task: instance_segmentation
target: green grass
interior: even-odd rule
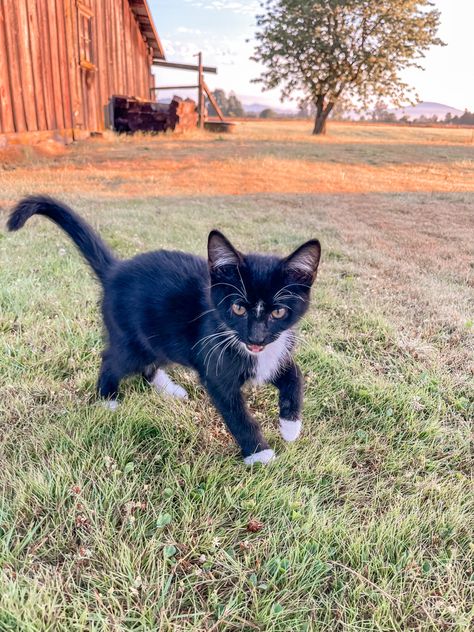
[[[0,631],[230,630],[290,632],[309,631],[468,631],[474,622],[474,559],[472,463],[473,389],[469,365],[472,346],[472,288],[457,268],[426,268],[417,261],[404,270],[402,289],[380,271],[409,263],[382,255],[376,242],[362,241],[366,225],[348,210],[348,222],[359,238],[352,242],[337,212],[351,199],[305,195],[95,200],[92,194],[68,198],[124,257],[151,248],[172,247],[204,254],[207,231],[215,226],[227,232],[241,249],[286,252],[314,234],[322,240],[325,255],[310,312],[302,324],[298,358],[306,378],[304,435],[295,445],[286,445],[278,437],[276,395],[270,387],[248,391],[249,402],[279,458],[268,468],[245,469],[234,444],[193,376],[178,368],[175,374],[191,395],[186,404],[161,398],[135,378],[122,385],[123,404],[114,415],[96,403],[94,391],[102,344],[97,287],[71,243],[46,220],[33,220],[17,235],[0,235]],[[374,207],[391,219],[399,207],[424,212],[426,195],[364,197],[368,217]],[[446,194],[438,203],[455,210],[473,198]],[[456,294],[458,303],[440,306],[439,292]],[[264,523],[255,534],[246,529],[251,518]],[[416,287],[421,302],[409,302]]]

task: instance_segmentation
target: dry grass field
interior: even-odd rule
[[[323,245],[323,259],[310,313],[302,324],[298,358],[306,377],[305,428],[300,442],[285,446],[278,437],[275,392],[270,388],[248,391],[249,401],[279,457],[271,467],[248,470],[240,463],[235,447],[194,376],[175,369],[191,396],[186,404],[161,398],[136,379],[123,384],[123,404],[115,415],[98,406],[93,392],[101,350],[101,326],[97,306],[98,288],[72,244],[56,227],[39,217],[14,236],[0,231],[0,631],[241,631],[312,632],[469,631],[474,623],[474,503],[473,470],[474,364],[474,130],[331,124],[327,138],[314,138],[305,122],[244,122],[233,135],[193,134],[92,139],[61,150],[50,146],[0,149],[0,215],[3,225],[10,207],[21,195],[42,192],[62,198],[86,217],[122,257],[166,246],[204,254],[208,230],[219,227],[243,250],[286,253],[302,241],[317,236]],[[264,524],[257,533],[247,530],[252,518]]]

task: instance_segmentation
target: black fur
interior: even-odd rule
[[[98,387],[100,396],[116,399],[120,381],[127,375],[143,373],[151,380],[156,369],[175,362],[194,369],[239,445],[244,457],[268,448],[259,426],[248,411],[240,390],[246,381],[255,377],[258,363],[264,356],[250,351],[247,345],[272,345],[265,352],[286,340],[286,350],[274,372],[268,378],[280,391],[280,417],[291,420],[299,418],[302,404],[302,376],[290,355],[295,341],[291,330],[308,308],[311,286],[315,278],[320,256],[320,246],[317,240],[309,241],[287,258],[239,253],[219,231],[210,232],[208,246],[208,260],[186,253],[162,250],[139,255],[129,260],[117,260],[91,227],[69,208],[50,198],[37,196],[23,199],[11,213],[8,223],[9,230],[19,230],[33,214],[44,214],[66,231],[94,270],[103,287],[102,309],[109,342],[104,352]],[[244,315],[234,313],[245,309]]]

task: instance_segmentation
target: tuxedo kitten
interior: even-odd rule
[[[287,257],[240,253],[221,232],[213,230],[208,237],[208,260],[183,252],[162,250],[141,254],[129,260],[119,260],[86,222],[68,207],[48,197],[34,196],[22,200],[11,213],[8,222],[9,231],[19,230],[33,214],[44,215],[60,226],[71,238],[91,266],[103,287],[102,312],[108,336],[98,383],[98,391],[112,408],[116,407],[119,383],[125,376],[142,373],[160,392],[185,399],[186,391],[168,377],[165,368],[175,363],[194,369],[239,446],[246,464],[269,462],[274,456],[257,422],[248,411],[241,390],[246,382],[273,384],[279,391],[280,431],[285,441],[293,441],[300,435],[303,386],[302,374],[291,356],[295,345],[294,327],[308,309],[311,288],[316,276],[321,250],[318,240],[308,241]]]

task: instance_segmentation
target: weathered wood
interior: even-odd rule
[[[126,91],[128,95],[130,92],[130,88],[133,84],[133,66],[131,50],[131,14],[130,7],[127,0],[121,0],[121,9],[123,25],[122,34],[123,32],[123,39],[124,63],[123,74],[124,72]]]
[[[96,11],[95,18],[94,40],[95,60],[96,70],[97,92],[99,106],[99,110],[102,110],[102,104],[107,101],[107,75],[104,71],[105,47],[106,34],[105,36],[103,15],[104,9],[104,2],[100,2],[96,4],[95,11]]]
[[[64,4],[64,11],[68,64],[69,85],[71,97],[72,125],[75,135],[76,131],[84,127],[83,105],[80,92],[77,35],[75,28],[76,21],[74,16],[75,10],[71,0],[67,0]]]
[[[27,12],[26,0],[17,0],[18,45],[19,56],[18,61],[21,81],[23,102],[26,123],[28,131],[38,131],[38,124],[36,112],[35,96],[29,36],[29,24]]]
[[[43,65],[40,47],[39,34],[39,27],[36,0],[27,0],[27,16],[29,27],[29,38],[31,50],[31,56],[34,94],[33,98],[36,110],[38,130],[47,130],[47,125],[45,107],[45,101],[42,77],[43,73]]]
[[[8,70],[8,63],[7,48],[5,30],[5,21],[3,7],[3,0],[0,0],[0,60],[4,60],[0,64],[0,130],[3,132],[13,132],[15,129],[12,107],[12,98],[10,84],[10,76]]]
[[[199,52],[198,57],[198,103],[199,125],[200,129],[204,129],[205,115],[204,110],[205,106],[204,95],[204,82],[203,73],[202,52]]]
[[[58,31],[56,7],[54,1],[47,0],[46,4],[47,8],[47,25],[49,29],[51,64],[53,84],[54,106],[57,124],[58,128],[65,128],[63,101],[63,88],[61,79],[60,64],[58,45]]]
[[[39,36],[42,65],[42,78],[47,128],[51,130],[58,129],[60,126],[57,120],[54,99],[54,91],[50,47],[50,38],[48,24],[47,0],[37,0],[37,6],[39,22]]]
[[[225,121],[222,111],[212,93],[206,83],[207,82],[203,82],[203,86],[204,90],[207,95],[210,102],[216,112],[217,115],[221,121]]]
[[[11,11],[6,5],[4,0],[3,5],[5,24],[5,28],[7,55],[6,59],[10,73],[10,79],[12,107],[15,130],[21,132],[27,131],[27,126],[24,109],[21,78],[19,64],[18,38],[17,15],[17,11]]]
[[[66,33],[65,28],[64,0],[56,0],[57,35],[58,39],[58,54],[59,62],[62,97],[62,109],[63,113],[64,127],[70,129],[73,125],[71,94],[69,75],[69,71],[67,57]]]
[[[197,72],[200,66],[196,65],[179,63],[163,61],[162,60],[156,61],[155,59],[154,64],[155,66],[162,67],[185,70],[193,71]],[[211,74],[217,74],[217,68],[213,67],[203,66],[203,72]]]
[[[111,94],[120,93],[148,99],[155,81],[150,67],[154,59],[164,55],[154,29],[146,0],[0,0],[0,132],[13,131],[73,129],[75,134],[104,129],[104,112]],[[81,32],[80,14],[83,20]]]
[[[114,96],[111,100],[111,120],[113,120],[113,127],[116,131],[124,133],[132,133],[136,131],[159,132],[169,129],[181,131],[196,128],[198,121],[198,116],[195,102],[189,99],[183,100],[176,96],[169,105],[121,96]]]
[[[183,85],[179,86],[158,86],[150,89],[151,92],[155,91],[164,90],[171,90],[192,89],[198,89],[200,85]]]

